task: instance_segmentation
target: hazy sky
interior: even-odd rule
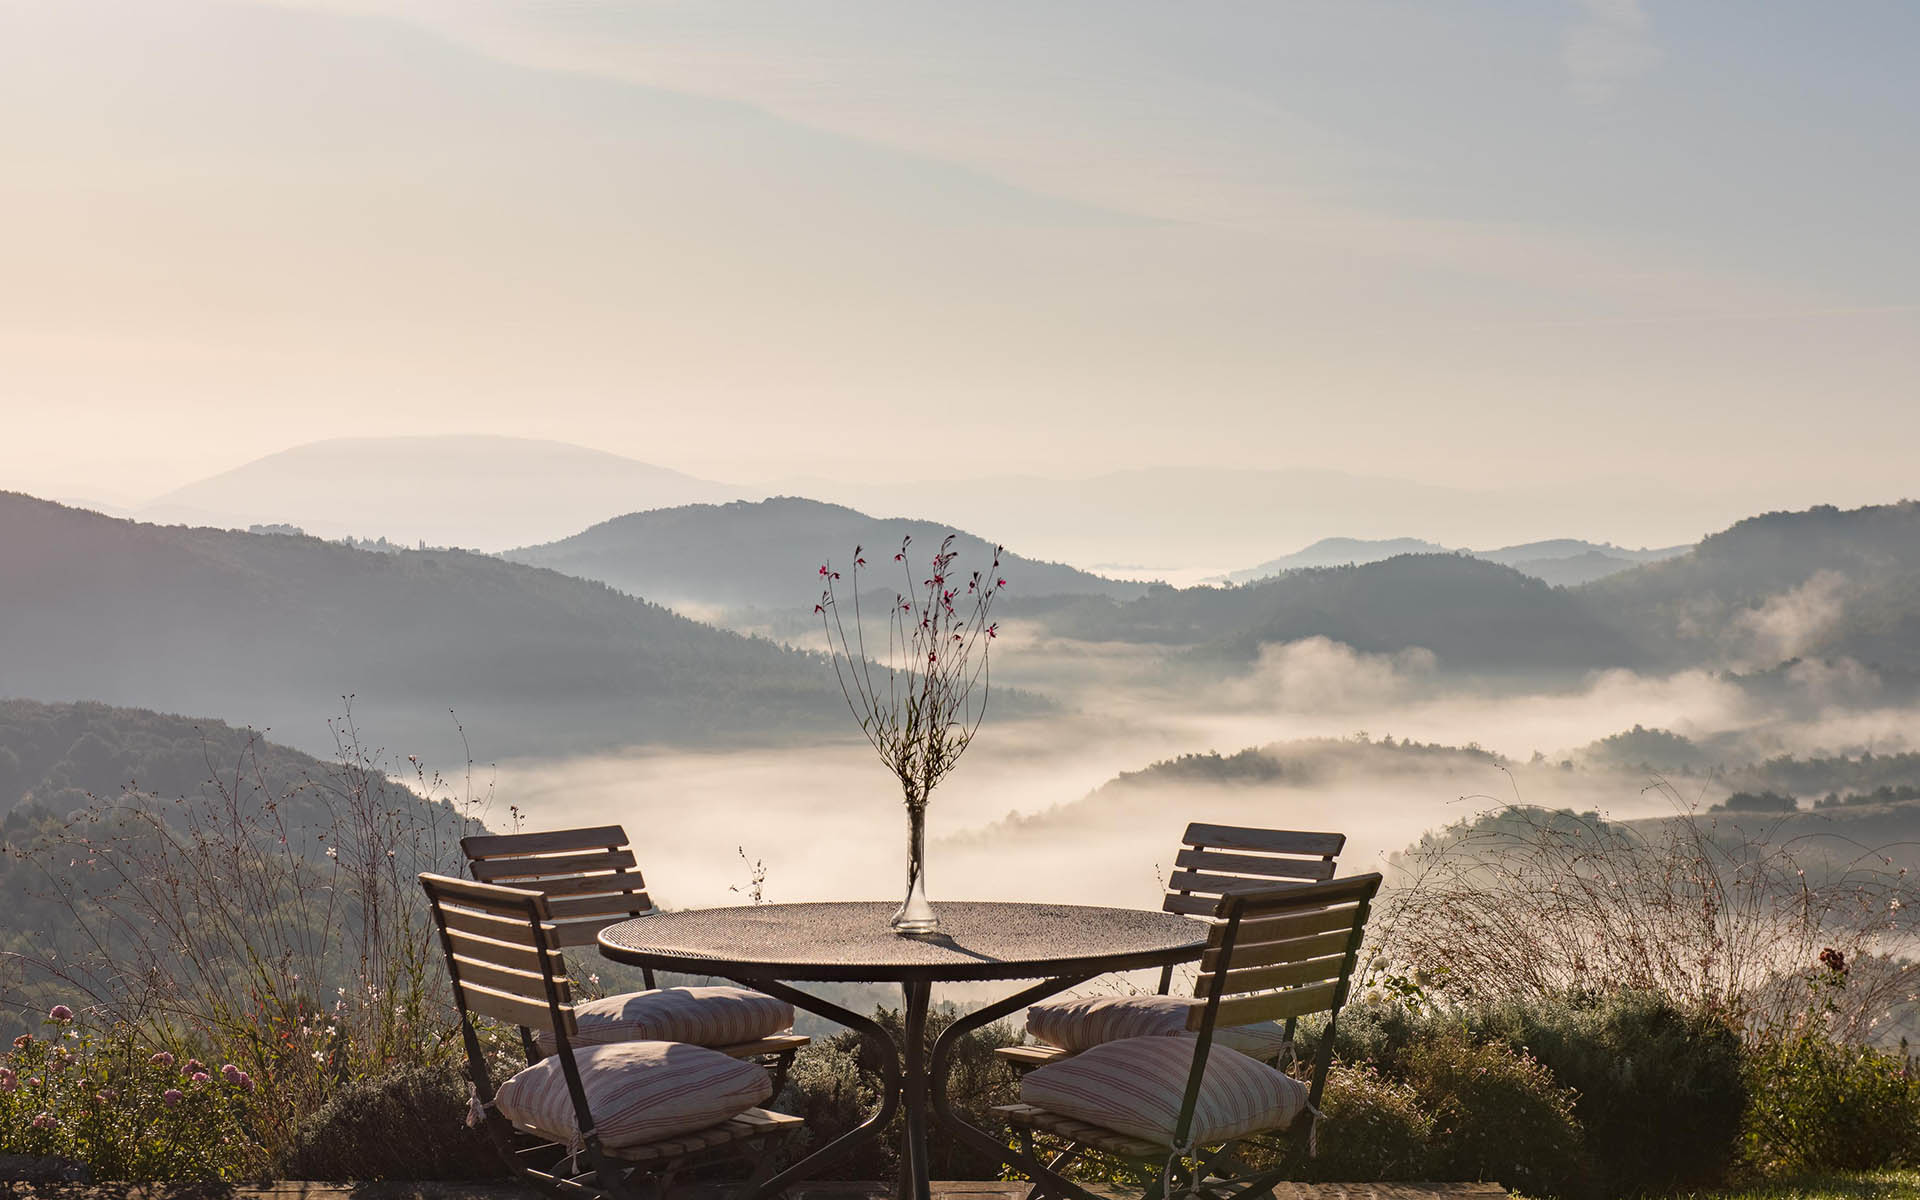
[[[172,0],[0,0],[0,486],[132,500],[294,443],[335,436],[462,431],[558,437],[729,481],[802,474],[951,478],[1004,469],[1067,475],[1143,465],[1324,466],[1438,482],[1554,482],[1637,474],[1717,489],[1779,480],[1781,502],[1886,500],[1907,491],[1920,425],[1920,5],[1858,2],[1163,3],[370,0],[219,4]]]

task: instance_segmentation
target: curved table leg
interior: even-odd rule
[[[899,1107],[902,1096],[902,1076],[899,1051],[886,1031],[871,1019],[775,980],[754,979],[742,982],[746,985],[854,1030],[885,1052],[879,1056],[882,1078],[880,1107],[859,1125],[741,1195],[744,1200],[761,1200],[778,1194],[792,1184],[817,1174],[820,1170],[862,1144],[878,1137]],[[923,984],[920,1027],[924,1029],[926,989]],[[911,1022],[911,998],[909,994],[909,1018]],[[924,1119],[921,1125],[924,1148]]]
[[[930,1075],[933,1108],[940,1122],[965,1143],[993,1161],[1029,1173],[1037,1187],[1044,1182],[1071,1195],[1090,1197],[1092,1195],[1027,1155],[1013,1149],[962,1118],[953,1109],[947,1094],[947,1078],[951,1069],[951,1054],[959,1040],[973,1031],[1029,1005],[1095,977],[1089,974],[1049,979],[960,1018],[943,1031],[933,1046]]]

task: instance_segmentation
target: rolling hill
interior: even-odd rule
[[[915,555],[931,555],[951,528],[920,519],[872,517],[848,507],[799,498],[779,497],[754,503],[702,504],[634,513],[608,520],[560,541],[505,552],[506,559],[599,581],[664,604],[705,609],[809,611],[819,592],[813,573],[826,561],[846,571],[856,546],[864,546],[873,565],[862,576],[864,590],[899,591],[901,574],[891,559],[905,537],[912,536]],[[1144,594],[1146,585],[1112,580],[1057,563],[1040,562],[1009,553],[1001,557],[1001,573],[1011,581],[1007,597],[1016,607],[1024,597],[1084,595],[1126,599]],[[973,534],[958,533],[954,543],[960,570],[987,569],[994,546]]]
[[[1577,592],[1597,618],[1639,643],[1646,653],[1668,662],[1698,662],[1764,669],[1794,658],[1846,656],[1872,666],[1908,672],[1920,670],[1920,502],[1903,502],[1844,511],[1831,506],[1755,516],[1707,538],[1691,553],[1588,584]]]
[[[481,759],[646,744],[710,745],[767,740],[844,726],[826,665],[814,657],[703,625],[596,583],[464,551],[373,553],[304,536],[262,535],[134,523],[10,493],[0,495],[0,695],[48,700],[88,699],[194,712],[273,727],[281,741],[326,753],[333,748],[324,720],[352,693],[364,722],[387,746],[432,753],[434,763],[458,763],[463,751],[448,710],[456,711]]]
[[[1322,636],[1376,654],[1420,646],[1435,653],[1444,671],[1518,673],[1578,671],[1596,667],[1636,665],[1640,658],[1630,637],[1600,621],[1576,597],[1512,569],[1454,553],[1401,556],[1358,566],[1299,569],[1269,580],[1230,588],[1157,589],[1128,603],[1084,603],[1062,608],[1046,618],[1053,632],[1092,641],[1117,640],[1193,646],[1195,660],[1227,666],[1251,664],[1264,644]]]
[[[497,549],[559,536],[616,512],[739,497],[745,491],[587,447],[545,440],[465,435],[332,439],[290,448],[172,491],[132,514],[141,520],[241,528],[257,524],[289,524],[326,538],[387,536],[399,542]]]
[[[1577,585],[1626,570],[1640,563],[1658,561],[1685,553],[1687,546],[1635,550],[1577,539],[1560,538],[1515,545],[1487,551],[1461,550],[1457,553],[1508,566],[1557,586]],[[1405,554],[1454,553],[1440,544],[1414,538],[1366,539],[1335,537],[1322,539],[1299,551],[1223,577],[1225,582],[1253,582],[1299,568],[1366,564]]]

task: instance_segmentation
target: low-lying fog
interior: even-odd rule
[[[1188,820],[1343,831],[1350,837],[1344,868],[1368,870],[1427,830],[1508,801],[1599,810],[1621,819],[1668,814],[1674,802],[1637,769],[1559,764],[1595,740],[1640,724],[1735,748],[1729,766],[1778,754],[1889,752],[1920,745],[1920,713],[1871,704],[1871,682],[1843,671],[1809,669],[1789,702],[1758,700],[1735,684],[1701,671],[1659,678],[1612,670],[1563,690],[1469,689],[1446,683],[1424,651],[1371,656],[1319,638],[1270,648],[1255,672],[1229,684],[1200,689],[1155,684],[1156,657],[1137,649],[1022,640],[996,649],[996,681],[1040,689],[1060,705],[1056,714],[988,725],[930,806],[929,885],[933,898],[1028,899],[1154,906],[1179,836]],[[531,828],[618,821],[632,835],[657,899],[673,907],[744,902],[754,862],[764,863],[767,900],[892,899],[901,888],[905,821],[894,784],[847,718],[848,740],[793,749],[699,753],[647,752],[499,765],[495,814],[511,802]],[[1512,760],[1511,770],[1471,754],[1347,753],[1337,746],[1294,747],[1285,756],[1309,765],[1279,780],[1251,783],[1146,781],[1089,794],[1116,777],[1180,755],[1318,738],[1351,739],[1363,731],[1371,739],[1478,746]],[[1724,799],[1727,787],[1703,772],[1674,782],[1702,804]]]

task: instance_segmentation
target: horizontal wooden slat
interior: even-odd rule
[[[640,872],[573,876],[550,879],[517,881],[516,886],[540,892],[550,900],[567,896],[632,892],[645,893],[646,887]]]
[[[717,1047],[718,1051],[732,1057],[742,1059],[768,1055],[781,1054],[805,1048],[812,1040],[804,1035],[784,1034],[774,1035],[749,1042]]]
[[[1332,862],[1322,859],[1279,858],[1201,850],[1185,849],[1176,856],[1175,866],[1189,869],[1281,879],[1322,880],[1332,877],[1335,867]]]
[[[1347,960],[1343,952],[1304,960],[1244,969],[1236,968],[1227,972],[1225,978],[1225,994],[1235,994],[1256,990],[1291,987],[1327,980],[1337,980]],[[1200,996],[1210,994],[1217,974],[1203,972],[1195,986],[1195,995]]]
[[[540,973],[542,957],[551,957],[557,974],[564,974],[564,960],[557,956],[523,945],[517,945],[471,934],[462,930],[449,928],[448,937],[456,953],[520,971]]]
[[[1216,1017],[1216,1028],[1288,1019],[1331,1008],[1340,987],[1336,981],[1281,991],[1247,994],[1221,1000]],[[1205,1006],[1196,1004],[1190,1012],[1187,1024],[1189,1030],[1198,1030],[1204,1021]]]
[[[1195,823],[1189,825],[1182,841],[1189,846],[1233,850],[1251,850],[1316,857],[1336,856],[1344,849],[1345,834],[1276,830]]]
[[[1285,913],[1302,908],[1352,904],[1370,901],[1377,892],[1383,878],[1377,872],[1312,883],[1277,885],[1263,893],[1237,893],[1236,907],[1246,919]]]
[[[1248,944],[1236,944],[1231,955],[1234,970],[1305,960],[1330,953],[1344,953],[1352,934],[1351,926],[1298,938]],[[1210,973],[1219,967],[1220,950],[1216,946],[1204,952],[1199,969]]]
[[[547,990],[544,978],[538,973],[515,970],[482,960],[456,955],[453,960],[461,983],[480,985],[496,990],[527,998],[543,1005],[547,1003]],[[567,979],[557,976],[554,980],[559,1003],[571,1003],[572,999]]]
[[[437,904],[454,904],[506,916],[524,917],[538,911],[542,899],[538,892],[428,873],[419,876],[419,880],[430,898]]]
[[[1167,886],[1169,890],[1199,893],[1217,896],[1233,892],[1263,891],[1286,885],[1270,878],[1248,878],[1186,870],[1174,871],[1169,877]]]
[[[543,948],[532,923],[526,920],[514,920],[464,909],[442,908],[439,914],[449,929],[460,930],[493,940],[507,942],[537,949]]]
[[[1024,1072],[1059,1060],[1068,1056],[1068,1052],[1062,1048],[1040,1045],[1016,1045],[995,1048],[995,1054],[1007,1062],[1017,1072]]]
[[[1236,945],[1247,945],[1291,939],[1334,929],[1351,929],[1357,918],[1357,906],[1340,906],[1278,916],[1242,920],[1236,938]],[[1224,930],[1227,926],[1217,925],[1215,930]],[[1210,945],[1217,945],[1218,941],[1210,939]]]
[[[508,855],[550,854],[622,847],[628,843],[628,837],[619,825],[598,827],[501,835],[472,835],[461,839],[462,851],[468,859],[493,858]]]
[[[1170,893],[1164,897],[1162,908],[1164,912],[1191,916],[1212,917],[1218,906],[1218,901],[1211,897]]]
[[[537,1001],[477,984],[461,983],[457,991],[464,1007],[470,1011],[535,1029],[551,1029],[553,1022],[553,1010],[545,1001]],[[573,1032],[570,1008],[564,1007],[559,1009],[567,1023],[567,1032]]]
[[[610,916],[630,917],[646,914],[652,910],[652,904],[645,891],[572,898],[550,901],[548,907],[550,915],[556,920],[571,920],[579,918]]]
[[[483,881],[498,881],[545,876],[559,876],[598,871],[633,869],[637,864],[631,850],[620,849],[539,857],[511,856],[471,860],[470,865],[474,878]]]
[[[630,918],[624,914],[604,918],[565,922],[549,927],[553,931],[551,935],[553,945],[564,948],[597,944],[597,934],[608,926]]]

